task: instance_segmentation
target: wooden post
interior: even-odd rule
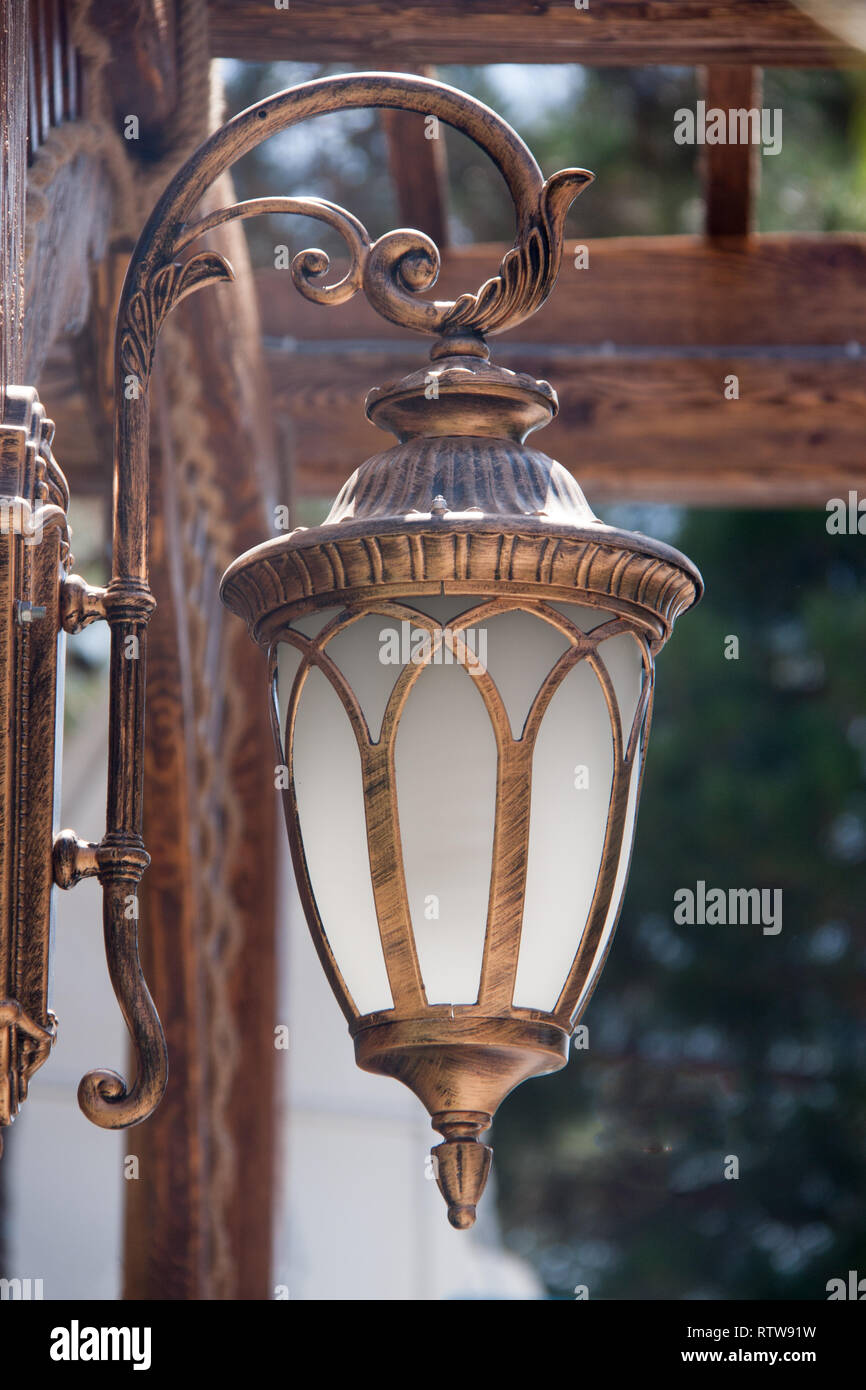
[[[431,128],[427,119],[419,113],[396,110],[382,110],[381,117],[387,143],[390,174],[396,190],[401,224],[425,232],[443,251],[449,243],[448,228],[447,164],[443,129],[438,122]],[[435,68],[421,67],[416,70],[423,76],[435,78]]]
[[[221,606],[217,587],[223,566],[268,533],[277,491],[254,296],[236,284],[184,303],[160,343],[154,397],[151,575],[159,606],[150,626],[145,749],[145,828],[153,863],[142,884],[142,959],[166,1033],[170,1062],[168,1090],[157,1112],[129,1137],[140,1160],[140,1179],[127,1188],[125,1297],[132,1299],[260,1299],[268,1297],[274,1205],[276,969],[276,797],[267,704],[266,667],[242,628]],[[242,230],[237,224],[217,234],[240,277],[247,260]]]
[[[701,167],[705,206],[705,232],[708,237],[744,236],[753,231],[760,177],[761,146],[757,143],[720,143],[703,145]],[[759,68],[739,65],[705,67],[702,72],[702,92],[708,113],[716,108],[726,114],[730,111],[757,111],[759,131],[762,94],[762,74]]]

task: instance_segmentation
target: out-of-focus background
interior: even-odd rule
[[[492,1133],[496,1178],[477,1228],[468,1238],[449,1231],[435,1185],[423,1179],[430,1130],[418,1103],[395,1084],[356,1071],[340,1014],[327,991],[283,863],[279,1008],[292,1042],[277,1071],[280,1136],[272,1286],[292,1298],[573,1298],[580,1287],[601,1299],[824,1299],[826,1280],[866,1266],[866,1032],[866,534],[830,534],[823,502],[792,510],[765,493],[761,510],[682,506],[676,490],[636,485],[630,499],[616,486],[587,494],[603,518],[680,546],[703,571],[707,595],[659,657],[654,719],[629,886],[613,950],[584,1020],[588,1042],[558,1075],[525,1084],[502,1105]],[[45,1297],[118,1298],[122,1287],[124,1155],[136,1153],[136,1138],[93,1130],[74,1106],[78,1076],[124,1047],[101,957],[97,894],[88,883],[59,903],[55,999],[63,1039],[9,1138],[5,1167],[5,1268],[45,1280]],[[703,215],[695,149],[672,140],[672,112],[699,99],[695,68],[564,65],[439,66],[437,76],[485,100],[515,126],[547,173],[577,163],[599,175],[571,212],[567,250],[605,238],[699,234]],[[761,105],[785,113],[782,152],[761,159],[755,221],[760,232],[866,232],[866,78],[860,70],[766,68]],[[269,142],[234,169],[237,197],[312,193],[350,208],[376,236],[401,223],[384,129],[377,112],[333,114]],[[96,630],[69,647],[64,823],[96,836],[102,820],[106,655]],[[509,241],[514,217],[501,182],[468,140],[443,129],[451,245]],[[758,926],[677,925],[673,894],[701,880],[709,886],[782,890],[783,930],[766,936]],[[346,65],[219,60],[227,114],[301,80],[347,69]],[[342,248],[319,223],[264,217],[245,225],[253,266],[262,276],[273,268],[276,246]],[[79,568],[98,583],[108,544],[104,505],[72,501]],[[294,324],[264,304],[265,344],[276,383]],[[292,504],[294,522],[315,524],[332,500],[307,488]],[[559,289],[577,323],[581,310],[580,273],[566,253]],[[800,396],[821,402],[821,382],[808,376],[820,354],[803,356]],[[857,365],[864,351],[855,339],[821,350]],[[295,463],[302,443],[288,428],[279,445]],[[581,480],[581,457],[563,458]]]
[[[589,1048],[575,1052],[566,1070],[515,1091],[494,1122],[498,1205],[506,1246],[530,1262],[552,1297],[572,1297],[579,1284],[601,1298],[817,1298],[837,1272],[866,1267],[866,1079],[866,535],[828,535],[826,510],[693,510],[636,503],[601,508],[605,520],[662,537],[695,559],[706,581],[706,596],[659,658],[654,721],[629,885],[614,946],[587,1014]],[[575,163],[597,170],[598,181],[571,212],[578,242],[595,236],[667,234],[698,231],[702,207],[694,183],[695,150],[670,139],[671,110],[696,103],[694,71],[674,68],[615,70],[505,66],[440,68],[440,77],[492,104],[519,130],[546,172]],[[784,111],[783,152],[763,159],[757,223],[762,232],[866,230],[866,80],[859,72],[767,72],[762,104]],[[351,206],[376,233],[393,225],[396,215],[378,117],[363,111],[322,120],[298,141],[291,132],[240,167],[238,189],[253,197],[281,182]],[[503,189],[473,145],[446,132],[453,241],[499,240],[510,215]],[[749,926],[676,926],[673,893],[700,880],[710,886],[780,888],[784,926],[777,936]],[[332,68],[226,62],[224,67],[231,110]],[[287,231],[259,222],[250,227],[253,255],[265,266]],[[739,1158],[739,1179],[724,1179],[726,1155]],[[322,228],[307,227],[310,244],[325,244]],[[731,635],[739,640],[739,659],[725,658]]]

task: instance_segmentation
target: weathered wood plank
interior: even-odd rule
[[[446,150],[441,128],[428,136],[426,119],[418,113],[387,109],[380,113],[386,137],[390,173],[396,190],[401,225],[418,229],[425,233],[443,250],[448,246],[447,185]],[[426,67],[420,70],[420,75],[434,77],[436,70]]]
[[[292,0],[288,8],[277,8],[271,0],[210,0],[211,49],[215,55],[266,61],[281,59],[345,62],[367,68],[424,63],[577,63],[618,66],[652,64],[745,63],[751,65],[813,66],[861,64],[865,59],[819,26],[790,0],[602,0],[580,10],[569,0],[443,0],[435,6],[394,0],[354,3],[349,0]]]
[[[704,226],[707,237],[744,236],[752,232],[761,174],[761,147],[757,144],[703,144],[701,154],[701,172],[704,201]],[[708,110],[760,111],[762,98],[762,74],[759,68],[717,65],[702,70],[701,79],[702,95]]]
[[[24,380],[37,383],[52,345],[63,336],[79,333],[86,323],[90,301],[90,282],[94,263],[103,257],[112,213],[112,189],[103,163],[82,151],[56,167],[50,181],[38,190],[39,221],[28,212],[28,251],[26,267],[26,315],[24,323],[23,360]],[[31,184],[41,156],[38,152],[30,172]],[[58,246],[63,246],[63,255],[58,255]],[[30,198],[31,210],[37,200]]]
[[[646,353],[622,355],[546,350],[532,344],[503,344],[495,357],[504,365],[543,376],[554,384],[560,397],[560,416],[533,441],[572,470],[591,500],[638,499],[700,504],[781,506],[815,504],[866,483],[866,373],[863,362],[834,354],[803,359],[720,352],[695,357]],[[292,422],[296,495],[330,498],[364,457],[389,446],[389,438],[363,419],[363,399],[370,384],[398,377],[418,363],[393,347],[355,353],[334,343],[324,372],[321,355],[272,350],[270,357],[276,409]],[[739,379],[739,399],[725,399],[725,381],[732,374]]]
[[[276,805],[264,662],[241,625],[219,603],[218,583],[224,565],[266,533],[278,491],[254,297],[244,283],[246,254],[242,227],[233,223],[215,236],[242,283],[193,297],[181,306],[164,330],[156,363],[164,394],[161,492],[155,502],[152,584],[160,605],[151,625],[145,764],[145,836],[154,860],[142,884],[143,958],[164,1023],[172,1063],[166,1098],[135,1138],[142,1176],[128,1191],[126,1297],[139,1299],[264,1298],[269,1295],[270,1249],[274,1206],[276,959]],[[231,202],[230,188],[214,195]]]
[[[176,464],[164,379],[156,377],[153,403],[150,558],[152,583],[160,601],[149,632],[145,732],[147,752],[145,830],[153,867],[141,888],[144,928],[140,941],[143,966],[163,1024],[170,1055],[169,1086],[156,1114],[130,1134],[128,1152],[139,1158],[139,1180],[126,1184],[124,1281],[126,1297],[185,1301],[207,1296],[207,1113],[203,1083],[207,1018],[204,977],[200,950],[201,908],[198,868],[200,853],[195,798],[195,773],[191,757],[196,717],[178,515]]]
[[[520,341],[564,346],[612,343],[635,346],[790,345],[833,345],[863,338],[866,319],[866,236],[859,234],[790,236],[772,235],[707,243],[701,236],[596,239],[588,243],[589,268],[574,269],[574,249],[580,240],[568,240],[557,287],[541,310],[518,330]],[[287,271],[265,270],[257,275],[263,330],[267,336],[318,340],[373,339],[415,341],[424,353],[422,339],[383,321],[359,295],[335,311],[307,302],[295,291]],[[455,248],[445,254],[434,297],[451,298],[479,287],[498,268],[505,246]],[[338,279],[343,269],[335,263],[331,279]],[[493,338],[494,350],[507,339]]]
[[[563,400],[562,416],[537,440],[609,494],[737,502],[738,497],[795,503],[813,500],[861,467],[866,360],[854,356],[866,319],[866,237],[769,237],[706,243],[702,237],[598,240],[590,244],[589,269],[577,271],[567,258],[554,295],[515,336],[492,339],[493,356],[510,366],[549,376]],[[283,272],[268,270],[257,276],[261,317],[268,340],[276,403],[287,438],[294,439],[298,495],[330,496],[361,459],[388,441],[363,419],[363,399],[370,386],[418,367],[426,357],[425,341],[381,320],[359,296],[334,312],[303,300]],[[447,252],[436,293],[449,297],[479,284],[496,268],[504,247],[480,247]],[[67,377],[56,371],[47,400],[59,419],[72,412],[62,435],[74,452],[63,458],[81,488],[76,451],[83,423]],[[740,401],[724,401],[721,384],[729,372],[741,377]],[[728,472],[716,469],[726,452],[735,456]]]

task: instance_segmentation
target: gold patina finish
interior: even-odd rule
[[[654,659],[679,615],[700,596],[700,578],[688,560],[667,546],[605,526],[594,517],[573,477],[560,465],[523,441],[551,418],[558,405],[550,385],[495,367],[473,354],[440,358],[433,370],[369,392],[369,418],[398,434],[399,444],[366,461],[347,482],[324,525],[271,540],[236,560],[223,579],[222,597],[269,655],[273,682],[280,642],[298,647],[302,656],[289,697],[284,731],[274,697],[271,708],[279,759],[290,771],[283,797],[296,877],[304,910],[324,969],[346,1016],[360,1067],[400,1079],[423,1101],[445,1142],[433,1149],[437,1178],[456,1228],[470,1226],[490,1168],[490,1152],[479,1140],[505,1096],[521,1081],[564,1066],[570,1037],[601,970],[596,955],[616,882],[630,784],[641,776],[650,716]],[[413,595],[467,595],[472,605],[448,625],[458,662],[468,657],[461,634],[506,611],[521,610],[554,627],[570,644],[536,693],[520,736],[516,738],[491,673],[472,672],[492,725],[497,749],[496,819],[480,990],[474,1004],[429,1005],[424,991],[407,897],[396,790],[395,743],[409,694],[444,639],[436,622],[412,606]],[[526,886],[533,749],[546,710],[563,679],[579,661],[591,667],[602,687],[611,723],[615,768],[605,840],[590,916],[559,999],[551,1013],[513,1005]],[[357,741],[361,761],[371,878],[393,1009],[361,1017],[331,951],[307,867],[294,784],[295,720],[304,683],[313,668],[325,675],[341,699]],[[399,673],[375,741],[353,689],[328,654],[329,642],[348,626],[371,614],[429,630],[427,653]],[[631,725],[625,728],[600,647],[607,637],[630,632],[642,651],[644,685]],[[607,618],[586,634],[553,606],[558,600],[598,608]],[[321,608],[339,610],[313,638],[290,626],[297,617]]]
[[[113,1128],[138,1123],[153,1111],[166,1087],[167,1061],[163,1032],[139,967],[136,916],[128,911],[147,858],[142,841],[142,753],[147,625],[154,603],[148,581],[149,381],[158,334],[173,305],[201,286],[233,279],[229,262],[213,251],[190,252],[191,244],[215,225],[268,212],[293,212],[319,219],[340,232],[350,253],[350,268],[333,286],[324,282],[329,263],[321,251],[309,250],[296,255],[291,272],[299,292],[316,303],[338,305],[361,290],[378,312],[395,322],[438,335],[441,350],[484,354],[483,335],[517,324],[543,302],[556,279],[566,207],[592,176],[581,170],[564,171],[546,182],[530,152],[509,126],[483,104],[443,84],[419,77],[384,72],[323,78],[275,95],[241,113],[206,140],[175,175],[145,226],[130,260],[118,312],[115,340],[115,464],[112,578],[103,595],[77,580],[62,604],[73,627],[103,614],[112,631],[107,833],[97,848],[66,832],[58,849],[58,881],[64,885],[96,870],[104,889],[104,929],[109,970],[130,1033],[138,1070],[131,1087],[115,1071],[88,1072],[78,1089],[81,1108],[98,1125]],[[421,292],[434,284],[440,260],[435,245],[419,231],[398,230],[373,241],[354,216],[318,198],[265,198],[195,217],[202,196],[237,160],[271,136],[320,113],[363,107],[390,107],[430,114],[468,135],[491,157],[506,179],[516,209],[517,235],[498,272],[477,291],[452,303],[424,300]]]
[[[653,661],[678,616],[700,597],[701,579],[689,561],[667,546],[602,525],[567,470],[525,442],[558,408],[550,385],[490,364],[486,338],[521,323],[545,301],[558,275],[566,210],[593,177],[583,169],[565,169],[545,181],[530,152],[511,128],[485,105],[439,82],[388,72],[322,78],[270,97],[216,130],[177,173],[154,210],[132,255],[119,307],[115,343],[115,463],[112,579],[104,590],[59,570],[51,608],[54,635],[104,619],[112,632],[107,828],[98,843],[64,830],[54,843],[53,874],[61,888],[97,875],[103,887],[105,944],[111,979],[133,1043],[138,1072],[131,1086],[113,1070],[89,1071],[79,1086],[79,1104],[92,1121],[110,1129],[135,1124],[153,1112],[165,1089],[168,1063],[162,1029],[139,966],[135,893],[149,860],[142,839],[142,754],[147,624],[155,603],[148,581],[149,383],[158,334],[173,305],[201,286],[234,278],[228,262],[214,251],[190,251],[195,240],[223,222],[277,211],[316,218],[341,234],[350,258],[343,279],[327,284],[328,257],[313,248],[294,257],[291,276],[300,294],[321,305],[339,305],[360,291],[381,316],[434,337],[429,368],[369,392],[366,413],[398,442],[362,464],[342,490],[325,525],[269,541],[235,561],[223,579],[222,597],[268,654],[272,682],[280,640],[302,649],[284,736],[272,701],[277,746],[291,770],[297,702],[310,669],[323,670],[337,690],[355,733],[361,759],[377,914],[394,1007],[361,1016],[334,960],[308,877],[292,782],[283,794],[296,874],[313,940],[353,1035],[359,1066],[403,1080],[424,1102],[443,1141],[432,1152],[452,1225],[469,1227],[490,1168],[490,1150],[478,1141],[505,1095],[525,1078],[563,1066],[570,1034],[604,963],[595,959],[619,868],[628,788],[641,773],[651,707]],[[372,612],[430,628],[432,660],[441,635],[412,605],[413,595],[467,595],[467,611],[453,625],[456,644],[467,626],[516,608],[556,627],[568,649],[540,686],[520,737],[513,736],[501,697],[488,672],[477,680],[498,749],[496,825],[481,983],[477,1001],[466,1006],[427,1005],[407,906],[394,781],[393,748],[404,705],[424,663],[399,676],[377,740],[372,739],[355,694],[327,655],[333,635]],[[374,241],[351,213],[318,198],[266,197],[195,217],[202,197],[235,162],[270,136],[318,114],[357,107],[398,108],[434,116],[472,138],[502,173],[515,208],[516,236],[496,275],[453,302],[425,298],[439,274],[439,250],[419,231],[397,229]],[[580,661],[592,668],[605,695],[613,736],[614,774],[603,855],[589,919],[560,997],[551,1013],[513,1006],[526,874],[532,753],[541,719],[562,679]],[[2,951],[9,998],[0,998],[0,1061],[13,1057],[14,1093],[0,1095],[0,1122],[7,1122],[54,1035],[45,1000],[50,879],[34,897],[38,917],[31,993],[8,986],[24,887],[14,879],[4,902]],[[630,633],[642,652],[644,685],[632,725],[624,728],[599,643],[620,631]],[[565,601],[598,608],[605,621],[585,634],[551,605]],[[311,639],[289,627],[298,615],[336,605],[339,614]],[[47,682],[57,679],[55,656],[45,655]],[[40,824],[41,845],[49,843],[50,823]]]

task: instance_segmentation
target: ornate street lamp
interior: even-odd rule
[[[613,936],[626,882],[651,711],[654,660],[677,619],[701,594],[701,577],[684,555],[648,538],[607,527],[593,515],[570,472],[524,441],[558,409],[551,386],[489,363],[486,337],[520,323],[544,302],[557,276],[567,207],[593,177],[584,170],[563,170],[545,182],[527,147],[489,108],[447,86],[413,76],[363,74],[321,79],[267,99],[218,130],[178,173],[152,215],[133,254],[119,310],[116,359],[117,437],[113,579],[104,591],[72,576],[61,585],[60,609],[67,632],[104,617],[112,627],[110,762],[107,836],[96,846],[65,832],[55,841],[55,876],[64,887],[95,873],[103,883],[108,966],[139,1057],[132,1088],[113,1072],[89,1072],[78,1091],[82,1108],[95,1123],[113,1128],[143,1120],[157,1104],[167,1079],[163,1034],[139,970],[134,919],[124,909],[148,860],[140,836],[144,640],[153,600],[147,582],[148,381],[157,334],[169,309],[195,287],[232,276],[219,254],[187,251],[199,236],[228,219],[280,211],[311,215],[339,231],[351,255],[341,281],[326,286],[327,258],[317,250],[297,255],[291,271],[298,291],[321,304],[340,304],[361,289],[379,314],[434,336],[430,367],[369,392],[366,415],[399,441],[362,464],[342,490],[325,524],[270,540],[236,560],[222,580],[222,596],[266,653],[271,711],[296,880],[314,943],[350,1029],[361,1068],[401,1079],[424,1102],[443,1141],[432,1152],[452,1225],[470,1226],[492,1156],[480,1139],[501,1101],[520,1081],[564,1066],[571,1034],[595,986]],[[424,299],[438,272],[437,247],[418,231],[397,230],[373,242],[356,218],[322,199],[264,198],[194,219],[195,206],[217,177],[264,138],[316,113],[357,106],[399,107],[438,117],[471,137],[499,167],[514,201],[518,233],[496,276],[453,303]]]

